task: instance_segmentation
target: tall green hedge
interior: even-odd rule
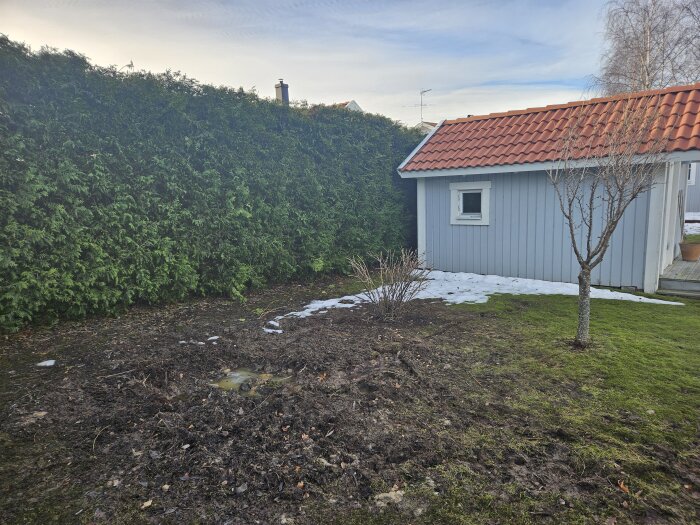
[[[202,85],[179,74],[124,73],[90,65],[85,58],[72,52],[32,51],[0,36],[0,330],[16,330],[28,322],[114,312],[136,302],[154,303],[181,299],[192,294],[238,296],[247,287],[311,273],[345,269],[347,256],[400,247],[410,243],[413,221],[411,188],[397,177],[395,168],[421,137],[385,118],[325,107],[287,108],[240,90]]]

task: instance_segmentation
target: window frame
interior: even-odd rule
[[[451,208],[451,225],[482,226],[488,226],[490,221],[489,213],[491,181],[475,181],[473,182],[461,182],[449,184]],[[463,193],[480,193],[481,197],[481,212],[479,216],[476,214],[462,214]]]
[[[698,164],[693,163],[689,163],[687,184],[689,186],[694,186],[696,183],[697,172],[697,168]]]

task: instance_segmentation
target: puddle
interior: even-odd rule
[[[226,373],[225,377],[211,384],[225,390],[232,390],[238,392],[242,395],[249,396],[257,395],[259,389],[269,386],[274,386],[282,384],[291,380],[292,376],[276,376],[272,374],[256,372],[250,369],[243,368],[239,368]]]

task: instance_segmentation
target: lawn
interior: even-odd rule
[[[282,335],[262,332],[267,320],[316,298],[341,296],[355,286],[348,279],[331,279],[310,284],[283,286],[252,294],[244,304],[219,300],[198,301],[162,308],[135,308],[120,318],[91,320],[11,335],[0,343],[0,522],[220,523],[453,524],[531,523],[697,523],[700,519],[700,441],[698,435],[700,404],[700,301],[685,300],[685,307],[593,299],[593,348],[575,351],[567,342],[576,329],[576,298],[557,296],[496,296],[484,304],[448,306],[436,301],[417,301],[399,323],[378,322],[366,307],[321,312],[305,319],[284,319]],[[224,390],[211,384],[237,367],[267,373],[243,391]],[[40,369],[35,363],[56,358],[56,366]]]

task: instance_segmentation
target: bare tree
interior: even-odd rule
[[[608,111],[600,111],[600,106],[584,103],[572,109],[567,128],[560,139],[559,158],[556,167],[547,172],[556,191],[561,211],[566,220],[574,253],[580,267],[578,328],[575,342],[582,347],[590,344],[590,304],[591,272],[603,260],[611,238],[626,209],[638,196],[651,188],[655,175],[664,161],[667,139],[657,128],[659,98],[647,98],[622,98],[614,105],[613,114]]]
[[[698,52],[698,42],[700,38],[700,26],[698,19],[700,0],[613,0],[607,4],[605,33],[606,49],[603,54],[601,75],[595,82],[605,95],[667,87],[676,84],[692,83],[700,80],[700,62]]]
[[[691,70],[695,70],[695,77],[689,80],[696,81],[700,75],[700,0],[684,0],[679,4],[683,10],[688,28],[686,37],[690,43],[688,47],[688,61],[691,65]]]

